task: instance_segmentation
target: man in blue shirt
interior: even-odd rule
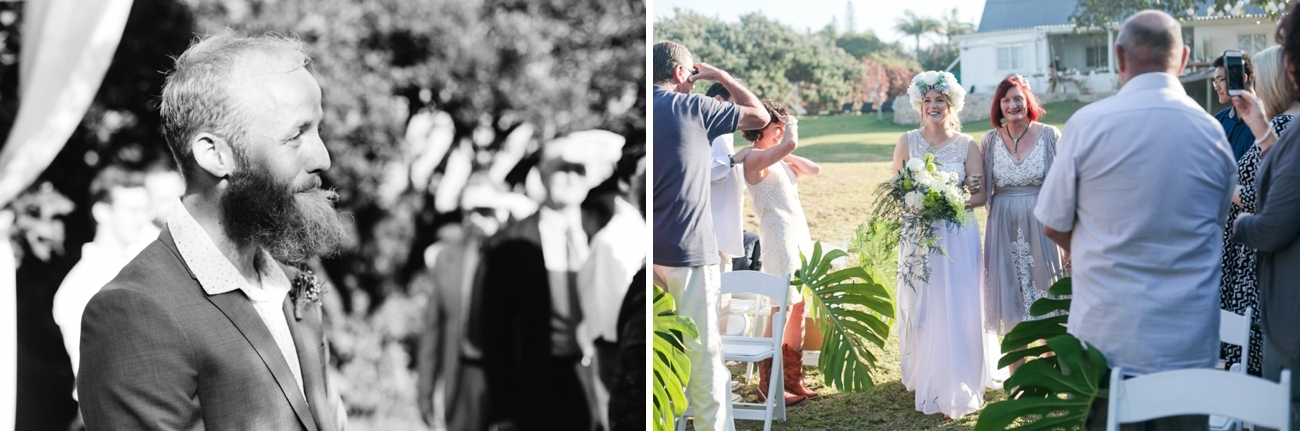
[[[711,215],[710,186],[711,140],[720,135],[764,127],[771,120],[758,98],[724,71],[702,63],[695,63],[689,51],[680,44],[664,41],[653,46],[653,158],[654,281],[674,297],[680,314],[692,318],[697,325],[700,341],[686,341],[687,355],[692,364],[687,396],[695,412],[695,430],[709,431],[734,429],[730,406],[730,373],[723,361],[720,335],[718,331],[720,292],[720,261]],[[690,94],[695,81],[701,79],[720,82],[732,96],[732,103],[718,101],[700,94]]]
[[[1232,148],[1235,160],[1239,160],[1250,148],[1254,143],[1256,137],[1247,125],[1236,112],[1232,105],[1232,99],[1229,95],[1226,82],[1225,63],[1224,58],[1221,54],[1213,63],[1214,70],[1213,85],[1217,95],[1219,103],[1228,105],[1229,107],[1213,115],[1221,124]],[[1248,53],[1242,51],[1242,56],[1245,84],[1245,91],[1253,93],[1253,64]]]

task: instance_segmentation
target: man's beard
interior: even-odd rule
[[[335,254],[345,235],[332,204],[337,198],[336,192],[319,188],[319,178],[306,190],[294,190],[293,185],[278,183],[267,169],[242,157],[236,156],[241,169],[230,176],[229,185],[220,200],[224,232],[240,247],[251,245],[264,249],[273,257],[285,263],[301,263],[316,257],[327,257]]]

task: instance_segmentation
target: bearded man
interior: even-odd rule
[[[345,428],[346,416],[338,400],[327,395],[327,348],[321,329],[320,290],[313,278],[281,263],[298,263],[333,252],[345,236],[332,205],[336,193],[321,189],[320,176],[331,164],[318,129],[322,118],[321,89],[306,67],[310,60],[301,41],[274,36],[250,37],[222,35],[201,39],[182,54],[165,80],[161,104],[164,135],[186,181],[186,190],[159,236],[89,302],[82,323],[80,379],[81,407],[87,430],[335,430]]]

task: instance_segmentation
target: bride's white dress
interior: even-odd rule
[[[916,409],[926,414],[943,413],[955,419],[977,411],[983,403],[984,389],[1001,387],[991,377],[998,353],[996,337],[982,329],[982,298],[980,281],[981,255],[979,227],[972,216],[972,221],[964,226],[951,226],[943,222],[936,224],[937,242],[949,254],[947,258],[933,248],[929,258],[930,273],[928,283],[917,280],[912,287],[900,280],[898,287],[898,321],[902,382],[909,391],[915,391]],[[922,139],[918,129],[907,133],[909,157],[919,158],[928,153],[933,153],[941,171],[957,171],[959,178],[965,178],[965,159],[974,140],[964,133],[947,145],[936,150]],[[900,247],[900,264],[910,257],[916,246],[903,243]]]

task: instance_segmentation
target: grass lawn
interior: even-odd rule
[[[914,127],[894,125],[890,116],[878,122],[874,114],[800,118],[800,145],[795,153],[822,164],[823,172],[817,177],[799,182],[800,201],[807,217],[813,239],[843,245],[857,226],[869,220],[872,191],[890,175],[889,165],[898,136]],[[979,414],[954,421],[945,420],[941,414],[925,416],[914,409],[914,395],[906,390],[901,383],[897,337],[891,337],[883,350],[875,352],[880,359],[879,367],[872,373],[876,388],[862,393],[841,393],[824,385],[816,367],[805,367],[806,382],[823,396],[787,410],[787,422],[773,422],[774,430],[972,430]],[[1076,102],[1063,102],[1046,106],[1048,114],[1042,121],[1062,129],[1066,120],[1084,104]],[[963,124],[963,131],[978,139],[992,127],[987,121]],[[752,210],[752,199],[746,198],[746,230],[757,231],[757,219]],[[737,430],[762,430],[762,423],[755,421],[737,421]],[[739,390],[750,402],[755,401],[756,384],[750,383]],[[986,391],[986,403],[1005,399],[1002,390]],[[732,368],[737,375],[744,375],[743,365]],[[979,209],[976,216],[983,226],[984,210]],[[735,142],[748,144],[737,134]]]

